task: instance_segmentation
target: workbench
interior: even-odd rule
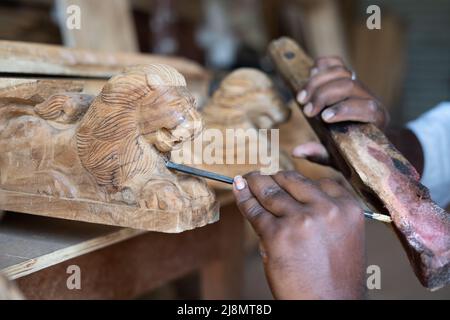
[[[168,234],[51,218],[10,212],[5,215],[0,226],[0,269],[8,278],[13,279],[26,298],[31,299],[124,299],[137,298],[170,281],[198,271],[200,276],[201,297],[207,299],[239,299],[242,280],[242,267],[244,235],[244,221],[233,204],[222,205],[220,222],[179,234]],[[66,269],[71,265],[77,265],[81,271],[81,289],[68,290],[66,282],[70,275]],[[224,203],[229,203],[230,193],[218,197]]]

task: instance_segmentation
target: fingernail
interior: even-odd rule
[[[313,107],[312,103],[308,103],[308,105],[307,103],[304,109],[304,113],[307,115],[311,115],[312,111],[313,111]]]
[[[305,90],[302,90],[299,94],[297,100],[298,98],[298,102],[302,104],[304,104],[306,99],[307,93]]]
[[[304,158],[306,156],[303,151],[301,147],[297,147],[293,149],[292,154],[294,156],[300,158]]]
[[[242,176],[238,175],[239,176],[234,177],[234,184],[237,190],[243,190],[245,187],[246,186],[245,181]]]
[[[319,71],[317,68],[313,68],[312,70],[311,68],[310,75],[311,77],[317,74]]]
[[[327,109],[322,113],[322,116],[323,120],[327,121],[334,117],[335,116],[335,112],[333,110]]]

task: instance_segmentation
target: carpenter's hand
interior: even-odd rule
[[[332,123],[346,121],[353,121],[373,123],[383,130],[387,124],[389,116],[381,102],[357,79],[352,79],[352,72],[347,69],[341,59],[337,57],[325,57],[317,59],[311,71],[310,78],[302,90],[298,93],[297,98],[298,102],[302,105],[305,116],[312,117],[320,115],[323,120],[328,123]],[[328,160],[328,156],[324,148],[320,145],[316,143],[309,143],[295,148],[293,152],[294,157],[306,158],[312,161],[327,164]]]
[[[266,275],[274,297],[280,299],[355,299],[364,297],[364,224],[362,210],[352,196],[342,187],[334,181],[327,179],[314,182],[305,178],[295,171],[283,171],[272,176],[262,175],[256,172],[249,173],[243,178],[239,176],[235,178],[233,191],[240,211],[249,221],[260,238],[260,243]]]
[[[311,72],[310,78],[303,89],[298,94],[297,98],[298,102],[304,105],[304,112],[306,116],[311,117],[318,115],[320,113],[323,120],[330,123],[350,120],[364,122],[372,122],[382,129],[386,124],[388,116],[381,102],[368,91],[361,82],[352,78],[352,72],[347,69],[341,59],[337,57],[324,57],[316,60]]]

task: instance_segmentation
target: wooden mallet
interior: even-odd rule
[[[414,168],[377,127],[371,124],[350,122],[327,124],[319,116],[311,118],[306,117],[310,125],[328,151],[337,167],[349,181],[354,189],[374,211],[391,215],[394,228],[404,246],[417,276],[424,286],[435,289],[450,283],[450,215],[432,201],[427,188],[420,183],[420,176]],[[269,47],[269,53],[277,69],[295,95],[302,89],[308,79],[313,62],[295,42],[287,37],[272,41]]]

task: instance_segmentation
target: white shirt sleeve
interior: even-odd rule
[[[443,102],[413,121],[408,123],[407,127],[414,132],[421,144],[424,156],[424,169],[421,182],[429,188],[432,199],[443,208],[450,203],[450,102]]]

